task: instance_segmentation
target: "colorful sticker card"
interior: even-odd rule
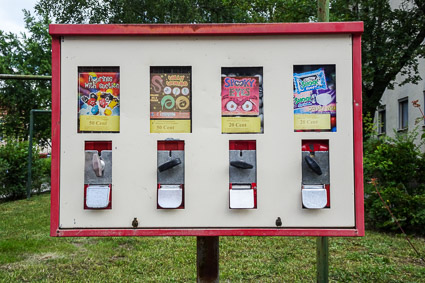
[[[336,132],[336,82],[335,65],[296,65],[294,68],[293,80],[294,86],[293,98],[294,104],[294,131],[329,131]]]
[[[151,122],[150,131],[152,133],[191,133],[191,73],[151,73],[150,80],[150,118]]]
[[[119,72],[79,72],[78,112],[78,132],[120,132],[120,76]]]
[[[222,77],[222,89],[221,93],[222,107],[222,115],[236,116],[237,115],[259,115],[259,77]]]
[[[297,93],[300,93],[312,90],[323,90],[327,89],[327,87],[324,69],[320,67],[320,69],[308,72],[297,74],[299,73],[294,73],[294,82],[295,88]]]
[[[262,67],[230,67],[228,68],[222,68],[221,91],[222,133],[232,134],[243,133],[263,133],[262,119],[263,115],[262,100]]]

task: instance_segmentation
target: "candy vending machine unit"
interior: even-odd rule
[[[364,236],[363,199],[361,94],[361,37],[363,22],[346,23],[312,23],[169,25],[51,25],[53,60],[52,179],[51,236]]]

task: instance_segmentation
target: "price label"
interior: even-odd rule
[[[119,132],[120,126],[120,116],[101,116],[85,115],[81,115],[80,118],[80,131],[87,131],[104,132],[102,131],[109,132]]]
[[[260,117],[222,117],[222,133],[261,133],[261,121]]]
[[[189,120],[151,120],[150,123],[150,132],[153,133],[190,133],[191,131],[191,121]]]
[[[331,128],[330,114],[295,114],[294,117],[294,126],[295,130],[330,130]]]

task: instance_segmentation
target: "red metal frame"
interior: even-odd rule
[[[165,24],[143,25],[130,24],[104,25],[68,25],[64,24],[50,25],[49,31],[52,36],[70,36],[75,35],[79,36],[96,35],[106,35],[110,36],[117,35],[121,36],[126,35],[150,35],[154,36],[187,35],[209,35],[214,36],[233,35],[258,35],[297,34],[333,34],[337,33],[354,34],[361,34],[363,31],[363,22],[336,22],[332,23],[326,22],[321,23],[281,23],[259,24]]]
[[[52,132],[52,145],[51,168],[51,213],[50,236],[59,236],[58,232],[59,230],[59,208],[60,168],[60,112],[60,105],[61,97],[60,86],[61,70],[60,68],[61,56],[60,37],[56,36],[52,36],[52,117],[51,124]]]
[[[229,140],[229,150],[256,150],[256,141],[254,140]]]
[[[184,151],[184,141],[181,140],[177,141],[173,141],[159,140],[157,143],[157,150],[160,151],[160,150],[163,151],[167,150],[168,151]]]
[[[363,163],[363,145],[362,116],[362,75],[361,52],[361,34],[357,34],[352,37],[353,47],[352,55],[353,57],[352,63],[353,73],[353,108],[354,152],[354,176],[355,188],[356,226],[359,236],[364,236],[365,231],[364,224],[364,208]]]
[[[205,236],[339,236],[364,236],[363,177],[362,118],[361,37],[363,30],[363,22],[341,22],[337,23],[285,23],[263,24],[201,24],[191,25],[187,24],[159,25],[50,25],[49,29],[52,36],[52,156],[51,220],[50,235],[55,236]],[[60,145],[60,82],[61,74],[60,69],[61,63],[60,36],[171,36],[226,36],[281,35],[294,35],[296,34],[352,34],[353,102],[354,146],[355,216],[355,227],[344,229],[319,228],[311,229],[290,228],[254,229],[250,228],[226,229],[145,229],[141,228],[135,229],[60,229],[59,225]]]

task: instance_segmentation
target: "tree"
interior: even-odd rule
[[[51,41],[47,28],[49,22],[47,18],[36,19],[28,11],[24,11],[26,26],[29,32],[29,37],[25,34],[17,35],[0,31],[0,74],[51,75]],[[0,116],[0,139],[6,136],[17,138],[26,139],[28,135],[29,119],[31,109],[50,109],[51,103],[51,81],[29,80],[0,80],[0,108],[4,115]],[[42,118],[37,117],[35,125],[35,139],[42,143],[47,141],[50,136],[50,119]]]
[[[408,83],[418,83],[421,78],[418,72],[418,59],[425,56],[425,0],[401,0],[399,6],[391,6],[388,0],[332,0],[331,5],[331,20],[346,21],[363,21],[365,29],[362,40],[363,86],[363,106],[364,112],[373,114],[385,90],[394,88],[396,75],[400,73],[403,75],[401,85]]]
[[[302,22],[309,21],[316,13],[316,0],[196,0],[72,0],[57,1],[53,0],[40,0],[35,7],[39,14],[47,15],[57,23],[105,23],[109,24],[126,23],[232,23],[263,22]]]

